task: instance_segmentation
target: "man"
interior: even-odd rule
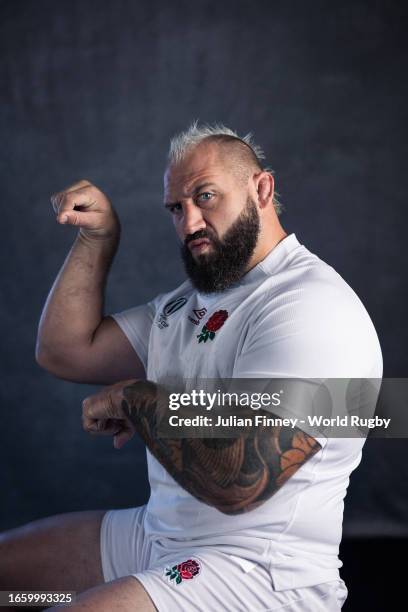
[[[186,438],[181,440],[161,437],[158,431],[158,385],[171,379],[370,378],[382,377],[381,351],[373,325],[358,297],[335,271],[284,231],[279,221],[272,173],[262,166],[263,153],[248,136],[243,139],[224,126],[192,127],[172,140],[165,176],[164,202],[173,219],[189,279],[173,291],[113,316],[103,316],[103,294],[107,275],[119,241],[119,220],[106,196],[85,180],[51,197],[58,222],[79,226],[78,236],[50,292],[39,326],[37,360],[43,367],[64,380],[111,385],[83,402],[83,425],[91,434],[112,435],[119,449],[137,432],[146,442],[151,495],[146,507],[106,512],[72,513],[38,521],[3,535],[0,578],[2,589],[75,590],[80,594],[72,610],[203,610],[275,610],[300,611],[339,610],[348,592],[338,573],[343,503],[351,472],[360,463],[363,440],[315,437],[307,427],[263,427],[253,436],[238,435],[226,441]]]

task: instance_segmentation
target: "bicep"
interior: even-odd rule
[[[52,366],[46,369],[59,378],[73,382],[88,384],[107,385],[123,380],[134,378],[146,378],[145,368],[137,352],[115,320],[110,316],[105,316],[95,331],[91,343],[85,347],[83,347],[73,355],[66,356],[62,355],[53,360]]]
[[[89,372],[93,379],[94,384],[111,384],[123,380],[134,378],[146,379],[146,375],[145,368],[136,348],[133,347],[130,341],[116,321],[110,316],[105,316],[94,335],[89,357],[92,370]]]

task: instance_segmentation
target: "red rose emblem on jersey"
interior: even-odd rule
[[[199,342],[205,342],[209,339],[213,340],[215,338],[215,334],[223,325],[228,317],[228,312],[225,310],[219,310],[211,316],[203,327],[200,334],[197,335]]]
[[[174,580],[175,584],[180,584],[184,580],[191,580],[200,573],[201,568],[199,562],[190,558],[189,560],[185,561],[170,568],[166,568],[165,572],[165,576],[169,578],[170,582]]]
[[[225,321],[228,317],[228,312],[225,310],[220,310],[213,314],[207,322],[206,324],[206,328],[211,332],[215,332],[219,329],[221,328]]]

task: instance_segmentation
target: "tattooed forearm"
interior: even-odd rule
[[[158,433],[158,425],[165,412],[165,407],[159,404],[156,384],[147,381],[139,381],[124,389],[123,409],[150,451],[180,485],[195,497],[227,514],[236,514],[254,509],[269,498],[310,458],[321,448],[320,444],[312,437],[297,428],[281,427],[258,427],[255,435],[243,434],[231,439],[207,439],[191,438],[175,439],[159,438]]]

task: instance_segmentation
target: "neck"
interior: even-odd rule
[[[265,258],[284,238],[288,235],[283,228],[279,224],[279,227],[273,232],[266,236],[261,231],[258,243],[251,258],[248,263],[246,270],[248,272]]]

